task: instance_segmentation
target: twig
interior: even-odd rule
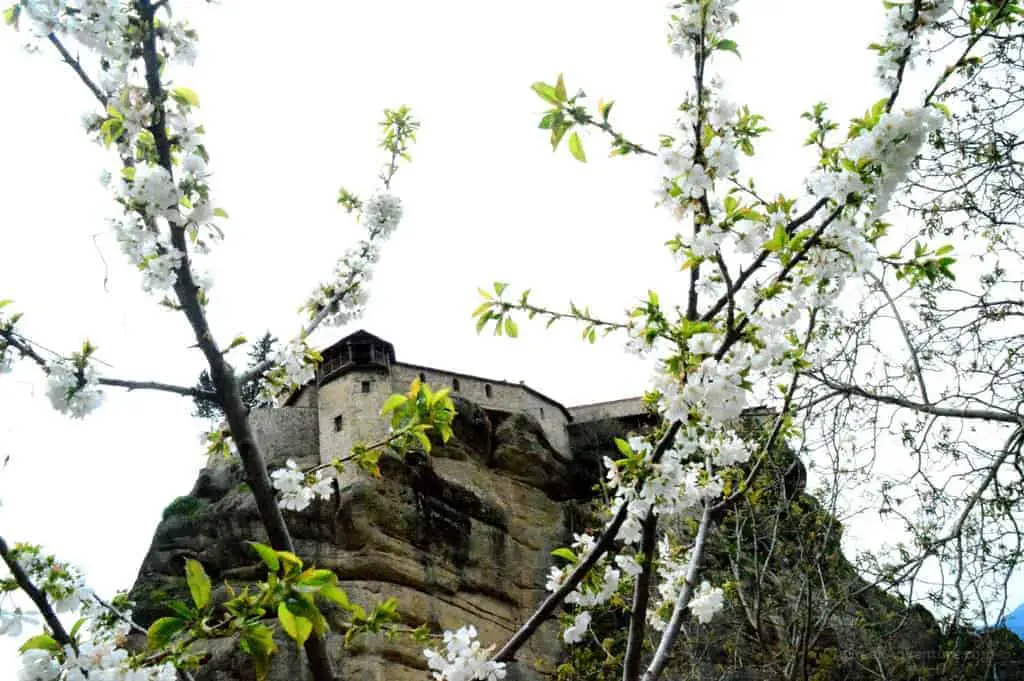
[[[514,659],[514,655],[584,578],[605,553],[611,548],[621,527],[628,515],[628,504],[623,503],[613,519],[606,527],[591,551],[574,569],[556,591],[549,595],[527,620],[490,660],[497,662],[506,662]],[[651,457],[652,463],[657,463],[674,441],[682,423],[675,420],[656,445]]]
[[[704,503],[702,515],[695,543],[691,553],[683,588],[676,602],[672,615],[665,631],[662,636],[653,658],[642,678],[642,681],[655,681],[659,677],[668,661],[669,655],[672,647],[678,637],[682,624],[684,614],[693,594],[696,579],[711,519],[711,503]]]
[[[77,645],[70,637],[52,608],[45,594],[35,586],[23,568],[17,560],[10,555],[9,547],[4,539],[0,536],[0,554],[18,585],[30,598],[44,618],[52,633],[54,639],[62,646],[71,646],[77,654],[78,650]]]

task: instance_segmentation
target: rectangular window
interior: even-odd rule
[[[334,431],[339,433],[342,429],[343,425],[343,415],[338,415],[333,419],[334,427]]]
[[[371,393],[371,381],[361,381],[361,393]]]

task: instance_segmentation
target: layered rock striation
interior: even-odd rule
[[[522,414],[511,414],[495,425],[484,410],[458,398],[453,438],[445,445],[436,444],[429,457],[410,453],[404,461],[383,457],[379,479],[352,468],[339,477],[337,494],[300,513],[285,512],[297,552],[306,564],[333,570],[352,601],[366,607],[391,597],[397,598],[402,618],[413,627],[426,623],[437,631],[474,623],[484,644],[504,642],[525,620],[543,597],[551,550],[564,545],[574,529],[574,499],[588,495],[570,461],[550,447],[538,422]],[[131,591],[137,620],[144,626],[169,613],[163,603],[172,599],[189,600],[183,576],[185,558],[200,560],[223,598],[225,580],[237,589],[265,577],[265,569],[246,541],[267,541],[239,462],[213,458],[201,472],[191,493],[168,506]],[[381,681],[428,678],[422,648],[404,636],[390,640],[362,635],[346,648],[339,634],[331,634],[327,644],[340,678]],[[233,681],[252,677],[251,662],[237,650],[237,641],[225,639],[204,643],[211,654],[198,677],[199,681]],[[559,653],[556,624],[551,622],[522,651],[508,678],[535,679],[541,669],[552,669]],[[310,447],[295,446],[301,437],[274,444],[276,436],[256,428],[274,468],[290,457],[306,467],[319,463],[319,454]],[[280,639],[269,678],[282,681],[308,678],[300,650]]]

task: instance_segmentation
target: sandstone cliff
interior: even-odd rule
[[[436,446],[430,458],[411,456],[403,463],[383,458],[379,480],[361,473],[343,478],[338,495],[301,513],[285,512],[299,554],[307,563],[335,571],[352,601],[365,606],[395,596],[405,619],[414,627],[426,622],[439,629],[474,623],[485,643],[502,643],[525,619],[543,596],[543,587],[553,549],[565,544],[572,531],[572,498],[584,495],[568,462],[549,446],[539,425],[524,415],[513,414],[494,427],[486,413],[465,400],[457,400],[455,435],[446,446]],[[234,588],[265,576],[265,570],[245,540],[267,541],[238,463],[212,459],[188,496],[177,499],[165,512],[130,595],[137,601],[136,618],[144,627],[167,612],[160,604],[169,599],[189,600],[183,577],[184,558],[199,559],[216,585],[227,580]],[[339,636],[333,634],[328,645],[341,679],[396,681],[428,678],[421,646],[402,640],[390,641],[364,636],[344,650]],[[235,650],[233,640],[210,643],[211,656],[198,678],[204,681],[234,681],[253,677],[249,660]],[[520,662],[509,678],[535,679],[538,664],[550,670],[558,657],[557,632],[551,622],[519,656]],[[271,679],[283,681],[309,678],[293,644],[287,644],[273,662]],[[272,465],[280,465],[284,457],[298,452],[269,451]],[[299,465],[315,465],[315,454],[300,452]]]
[[[426,623],[438,630],[475,623],[485,644],[500,643],[522,623],[542,597],[552,549],[566,544],[587,523],[586,510],[601,453],[611,452],[611,438],[627,426],[620,422],[597,423],[571,432],[576,460],[570,463],[549,445],[539,424],[523,414],[491,415],[468,401],[458,399],[454,438],[429,456],[411,455],[403,462],[382,458],[379,480],[355,471],[342,476],[336,496],[301,513],[285,512],[299,555],[309,564],[333,570],[353,601],[365,606],[394,596],[405,621],[413,627]],[[877,588],[865,588],[839,549],[839,529],[802,490],[802,471],[789,454],[774,467],[779,479],[766,478],[763,522],[782,521],[768,576],[748,572],[757,561],[743,562],[763,541],[749,518],[738,533],[736,523],[752,511],[723,517],[708,547],[706,571],[717,584],[735,577],[747,583],[746,608],[734,599],[710,627],[688,627],[666,679],[790,679],[848,681],[878,677],[863,661],[878,658],[892,681],[927,679],[985,681],[992,667],[977,656],[970,666],[948,657],[952,645],[964,646],[943,633],[924,608],[907,608]],[[186,557],[200,560],[223,596],[225,580],[237,588],[265,576],[265,570],[245,541],[267,541],[238,464],[214,458],[200,475],[191,493],[168,506],[131,592],[137,619],[144,627],[167,612],[160,604],[170,599],[189,600],[183,566]],[[345,649],[339,635],[331,633],[327,644],[340,679],[355,681],[423,681],[429,678],[419,644],[364,635]],[[601,649],[578,647],[567,655],[560,647],[555,623],[549,622],[509,668],[509,681],[547,679],[561,662],[561,680],[617,678],[616,665],[605,665]],[[805,611],[823,612],[822,595],[806,589],[818,566],[807,562],[807,550],[825,559],[823,566],[835,589],[857,592],[826,621],[795,668],[793,638]],[[254,678],[250,660],[237,650],[237,640],[223,639],[203,644],[209,655],[196,681],[240,681]],[[290,457],[307,467],[319,462],[316,450],[296,437],[281,437],[256,427],[273,467]],[[309,679],[301,652],[282,638],[271,668],[271,681]],[[626,613],[612,609],[594,618],[598,636],[623,637]],[[759,609],[752,614],[750,582],[760,578]],[[1012,655],[1024,649],[1015,637],[1002,647]],[[1001,681],[1015,678],[1004,663]]]

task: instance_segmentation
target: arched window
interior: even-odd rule
[[[338,415],[333,418],[334,429],[335,432],[340,432],[343,427],[343,415]]]
[[[424,373],[420,372],[418,376],[419,379],[421,383],[426,383],[426,378]]]
[[[541,406],[539,410],[540,412],[540,417],[543,418],[544,416],[544,408],[542,407]]]
[[[458,379],[453,377],[452,382],[452,388],[453,392],[458,392],[460,389],[460,384]]]
[[[491,398],[492,396],[492,388],[490,384],[485,384],[484,388],[486,397]]]

